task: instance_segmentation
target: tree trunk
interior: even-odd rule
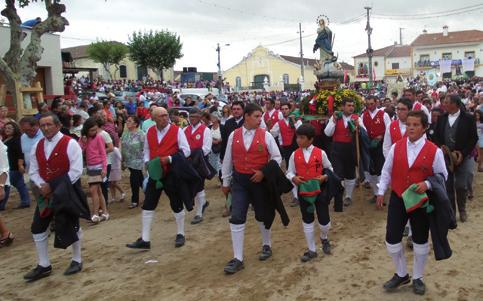
[[[103,64],[104,69],[107,73],[109,77],[109,80],[113,80],[113,76],[110,70],[110,64],[108,63],[103,63],[102,66]]]
[[[159,68],[158,71],[160,80],[162,83],[164,79],[163,74],[163,68]]]

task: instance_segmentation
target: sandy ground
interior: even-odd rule
[[[152,232],[152,249],[148,251],[137,251],[126,248],[125,244],[140,236],[141,218],[140,209],[127,210],[127,203],[116,203],[111,206],[111,220],[94,226],[83,223],[84,234],[83,249],[84,271],[71,277],[62,276],[70,261],[70,250],[53,249],[53,237],[48,241],[53,270],[52,276],[33,283],[25,283],[22,276],[36,264],[35,248],[29,230],[34,208],[18,210],[9,209],[1,214],[17,237],[12,246],[0,249],[0,300],[483,300],[483,178],[480,174],[476,179],[474,200],[469,203],[469,221],[450,233],[450,241],[454,252],[451,259],[436,263],[432,254],[428,261],[425,278],[428,293],[421,297],[413,294],[410,286],[403,287],[398,292],[389,294],[383,291],[382,284],[393,275],[392,261],[386,252],[384,241],[386,211],[377,211],[366,201],[370,196],[369,189],[356,188],[354,205],[343,213],[331,213],[333,227],[329,235],[333,245],[333,256],[320,256],[312,262],[302,264],[299,259],[306,247],[299,209],[287,207],[292,223],[285,229],[277,217],[273,229],[273,257],[264,263],[257,260],[261,246],[261,239],[252,212],[250,212],[245,237],[245,269],[235,275],[225,276],[222,268],[232,256],[230,233],[227,219],[221,217],[223,205],[222,195],[215,181],[207,184],[207,194],[210,204],[205,214],[205,221],[197,226],[189,224],[194,212],[187,214],[186,229],[187,244],[179,249],[174,249],[175,223],[166,198],[163,196],[157,209]],[[412,270],[412,253],[407,251],[409,271]],[[13,198],[8,204],[10,209],[19,203]]]

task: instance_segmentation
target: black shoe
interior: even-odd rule
[[[329,255],[331,254],[331,247],[330,243],[328,239],[321,239],[322,245],[322,249],[324,254]]]
[[[386,291],[390,291],[395,289],[404,284],[408,284],[410,281],[409,275],[407,274],[406,276],[402,277],[399,276],[395,273],[393,277],[383,285],[383,286]]]
[[[195,216],[191,222],[191,224],[198,224],[202,222],[203,221],[203,217],[198,215],[195,215]]]
[[[207,201],[206,201],[202,208],[202,213],[204,213],[206,208],[209,206],[209,202]]]
[[[262,249],[261,254],[259,257],[259,258],[260,261],[264,261],[271,257],[272,256],[272,252],[271,247],[267,245],[263,245]]]
[[[317,257],[317,253],[309,250],[303,254],[304,255],[300,257],[300,258],[302,262],[307,262]]]
[[[82,269],[82,263],[79,263],[75,261],[72,261],[69,267],[68,267],[64,273],[66,276],[75,274],[81,271]]]
[[[22,204],[14,208],[17,209],[21,209],[30,208],[30,204],[24,204],[22,206]]]
[[[352,205],[352,199],[347,197],[347,198],[344,199],[343,204],[346,208],[347,207],[351,205]]]
[[[420,295],[424,295],[425,293],[425,286],[424,282],[420,279],[413,279],[412,283],[413,291],[415,294]]]
[[[177,234],[176,237],[175,242],[175,246],[176,248],[181,247],[185,244],[185,236],[181,234]]]
[[[150,242],[143,241],[142,238],[138,238],[135,242],[128,244],[126,244],[126,247],[136,249],[150,249]]]
[[[45,267],[43,267],[39,265],[38,264],[35,268],[25,275],[24,274],[24,279],[28,281],[26,282],[33,282],[42,278],[49,277],[52,271],[52,267],[51,266]]]
[[[244,263],[241,261],[235,258],[228,262],[224,268],[224,272],[227,274],[233,274],[243,269],[244,267]]]

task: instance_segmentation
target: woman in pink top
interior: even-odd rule
[[[95,223],[109,219],[106,203],[102,193],[101,184],[106,176],[107,170],[107,158],[104,141],[101,135],[97,135],[98,127],[96,118],[88,118],[84,124],[81,132],[82,136],[79,142],[85,155],[86,160],[87,170],[89,189],[93,203],[91,220]],[[102,214],[99,214],[99,207],[102,211]]]

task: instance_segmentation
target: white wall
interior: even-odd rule
[[[38,63],[38,67],[42,67],[46,68],[45,73],[45,81],[46,87],[43,87],[45,95],[46,94],[64,95],[63,84],[62,61],[60,47],[60,39],[59,35],[47,33],[41,37],[41,45],[44,49],[41,59]],[[3,56],[8,50],[10,46],[10,27],[0,26],[0,56]],[[30,41],[30,30],[23,30],[28,34],[22,43],[22,48],[25,49]]]
[[[375,70],[376,77],[376,81],[383,79],[385,74],[385,58],[382,56],[374,56],[372,59],[373,70]],[[363,57],[361,58],[354,58],[354,68],[355,78],[354,76],[355,81],[368,81],[368,78],[365,78],[357,77],[358,73],[358,67],[360,63],[367,64],[368,64],[368,59],[367,57]],[[375,66],[375,65],[377,61],[377,66]]]

